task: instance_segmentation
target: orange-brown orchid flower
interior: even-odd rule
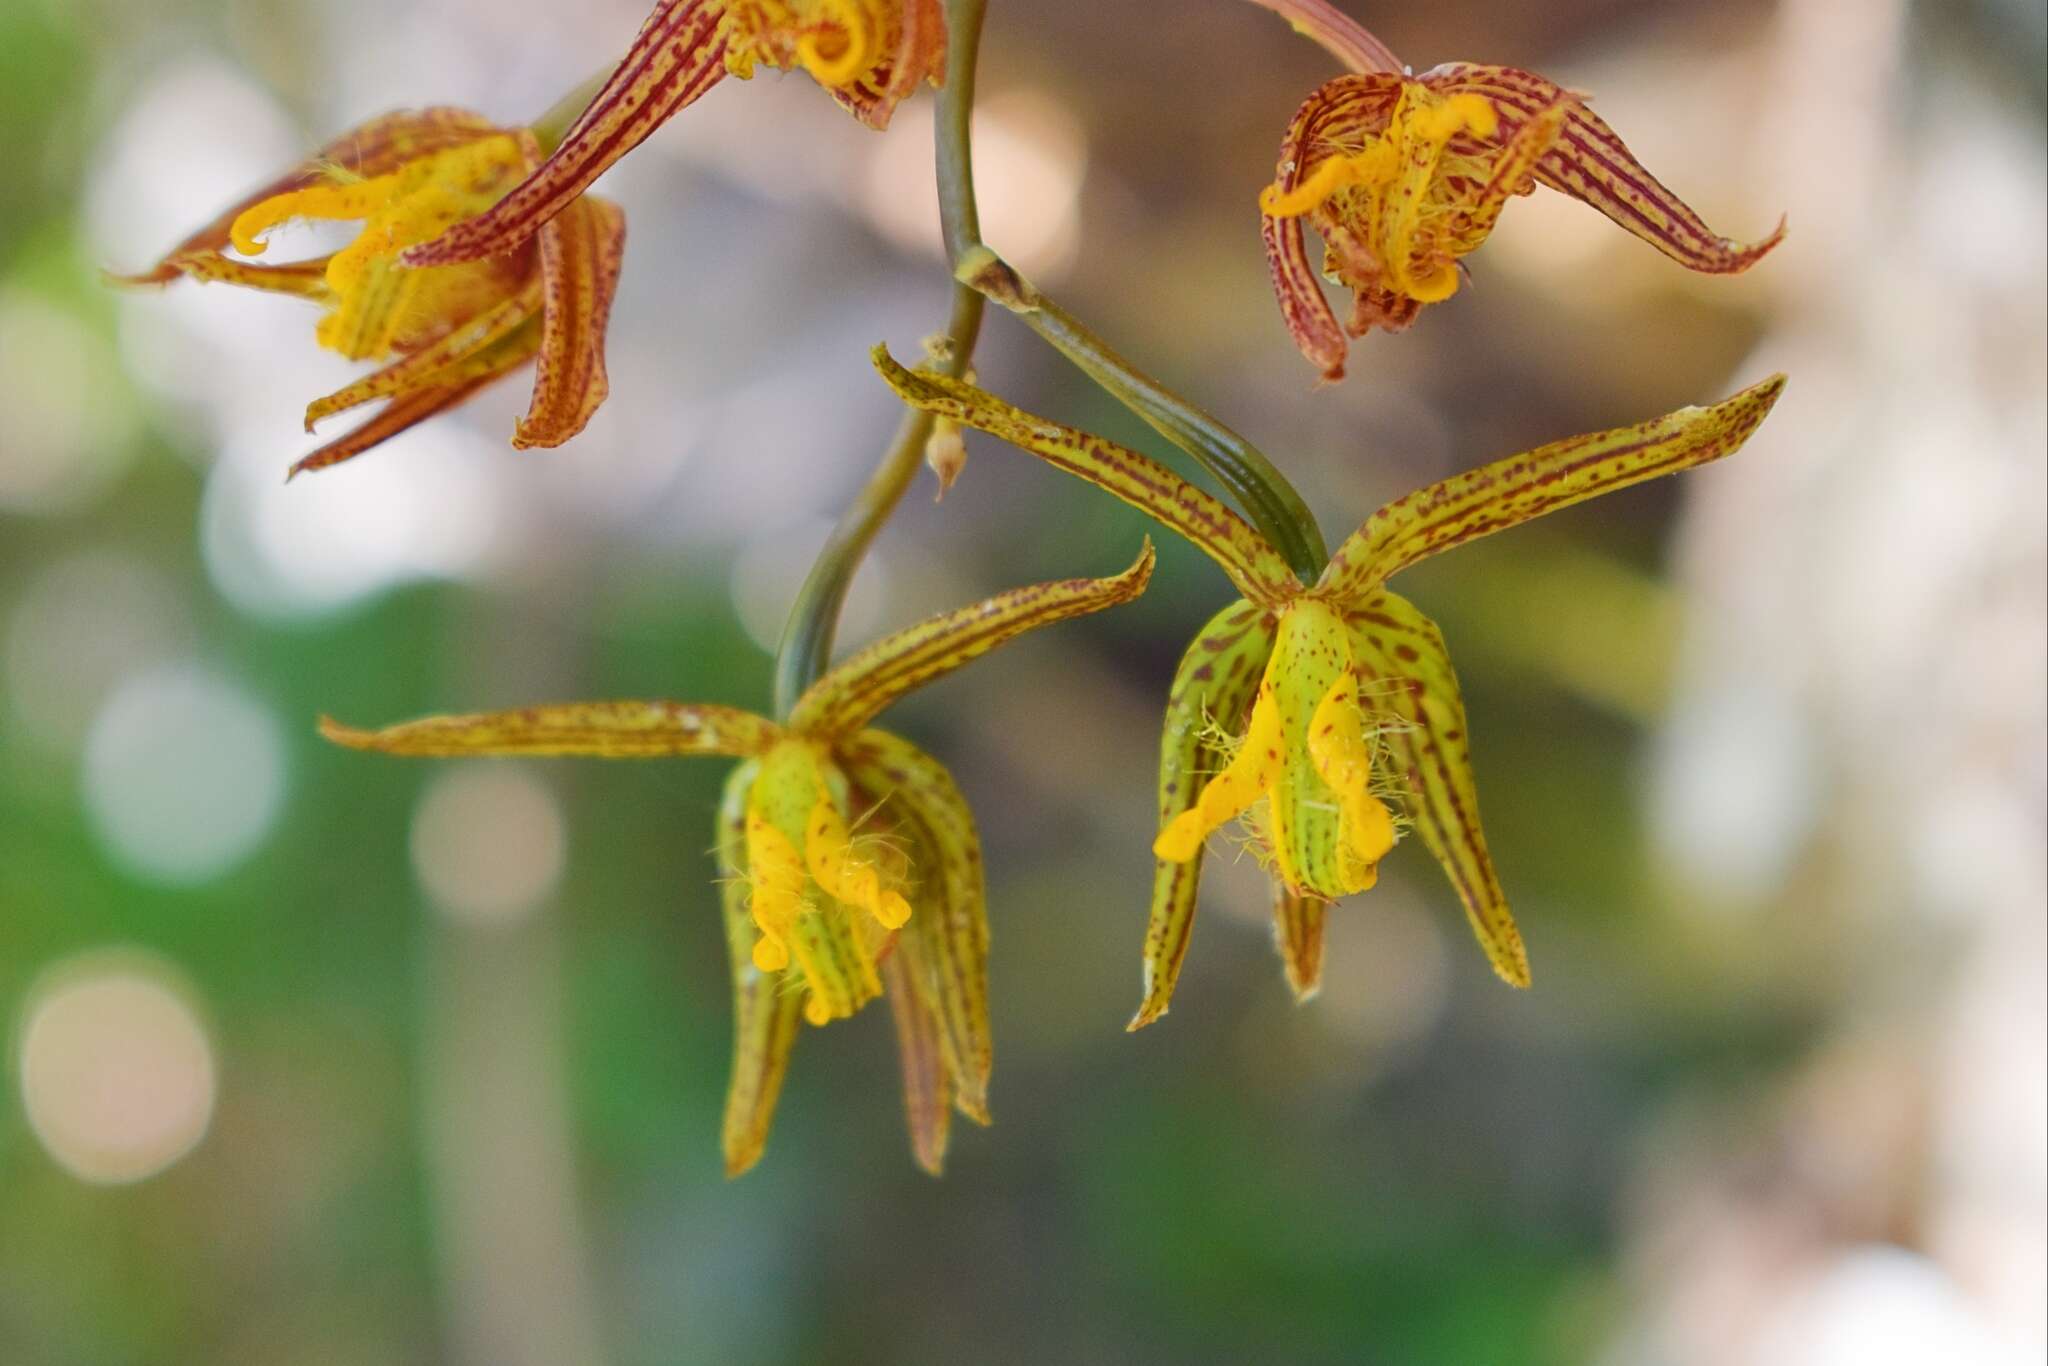
[[[879,350],[876,359],[890,385],[911,405],[993,434],[1113,494],[1194,542],[1222,567],[1244,598],[1216,615],[1194,639],[1173,682],[1162,741],[1155,874],[1144,956],[1144,996],[1132,1029],[1166,1013],[1189,941],[1204,845],[1210,835],[1241,816],[1275,883],[1275,937],[1292,987],[1304,999],[1318,986],[1326,904],[1367,889],[1405,828],[1416,832],[1457,889],[1474,932],[1499,976],[1517,987],[1529,984],[1528,960],[1481,831],[1464,711],[1455,674],[1436,625],[1384,583],[1391,575],[1431,555],[1598,495],[1730,455],[1753,434],[1783,390],[1778,375],[1711,407],[1690,407],[1642,424],[1558,441],[1440,482],[1385,505],[1339,546],[1314,584],[1305,587],[1270,544],[1221,502],[1140,453],[1019,410],[964,382],[906,370]]]
[[[1407,328],[1424,306],[1450,298],[1463,282],[1463,258],[1485,242],[1507,201],[1542,184],[1581,200],[1682,265],[1705,274],[1734,274],[1748,269],[1781,240],[1785,224],[1748,246],[1712,232],[1701,217],[1639,164],[1615,132],[1576,95],[1537,74],[1502,66],[1452,63],[1414,77],[1401,70],[1361,70],[1328,81],[1302,104],[1282,141],[1276,178],[1260,195],[1264,241],[1282,314],[1299,348],[1331,381],[1343,377],[1349,337]],[[1357,66],[1388,63],[1378,41],[1326,5],[1263,1]],[[1353,315],[1340,325],[1308,260],[1303,222],[1312,223],[1325,243],[1324,274],[1354,291]]]
[[[515,448],[558,446],[580,432],[609,392],[604,359],[605,330],[620,271],[626,223],[619,206],[594,196],[577,197],[526,248],[490,261],[432,268],[404,266],[399,253],[495,203],[541,162],[539,146],[530,130],[500,128],[465,110],[437,108],[389,115],[347,133],[279,180],[245,199],[184,240],[147,273],[122,278],[125,283],[162,284],[184,277],[297,296],[324,308],[316,340],[353,360],[387,360],[385,367],[309,405],[305,425],[380,399],[386,404],[372,419],[295,463],[292,474],[349,459],[451,406],[530,361],[537,362],[531,406],[511,438]],[[269,232],[300,220],[360,221],[363,228],[350,244],[328,256],[282,264],[267,263]]]
[[[800,1016],[816,1026],[850,1016],[877,996],[887,996],[895,1016],[913,1152],[935,1174],[943,1162],[952,1108],[983,1124],[992,1053],[987,1006],[988,931],[978,835],[970,810],[944,766],[909,741],[868,726],[877,714],[907,693],[952,672],[1023,632],[1129,601],[1144,590],[1154,561],[1149,541],[1132,567],[1112,578],[1063,580],[1017,589],[910,627],[856,653],[804,692],[783,724],[732,707],[664,702],[569,704],[482,715],[434,717],[370,732],[323,721],[326,737],[346,746],[409,756],[574,755],[607,757],[726,756],[743,759],[726,784],[716,845],[734,984],[735,1052],[722,1137],[726,1168],[734,1176],[754,1165],[765,1146]]]
[[[862,122],[879,130],[887,126],[896,106],[922,83],[942,79],[946,33],[941,0],[659,0],[628,52],[540,169],[487,213],[409,251],[405,259],[418,265],[480,260],[514,249],[584,192],[602,173],[728,74],[747,80],[758,66],[805,70]]]

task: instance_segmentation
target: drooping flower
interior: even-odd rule
[[[1536,74],[1503,66],[1453,62],[1416,76],[1394,69],[1361,69],[1325,83],[1300,106],[1282,141],[1275,181],[1261,192],[1262,230],[1274,285],[1286,324],[1303,353],[1332,381],[1343,377],[1349,337],[1407,328],[1424,306],[1450,298],[1464,279],[1463,259],[1486,241],[1507,201],[1543,185],[1579,199],[1687,268],[1712,275],[1744,272],[1781,240],[1785,225],[1747,246],[1712,232],[1700,216],[1640,165],[1614,131],[1575,94]],[[1383,45],[1328,6],[1262,0],[1358,67],[1390,65]],[[1354,291],[1353,315],[1340,325],[1309,262],[1303,224],[1312,223],[1325,244],[1324,274]]]
[[[532,403],[511,438],[515,448],[558,446],[581,431],[608,393],[603,341],[621,264],[626,223],[618,205],[593,196],[577,197],[525,248],[490,261],[417,269],[398,261],[403,250],[491,206],[540,163],[540,147],[529,130],[500,128],[465,110],[438,108],[392,114],[355,129],[184,240],[147,273],[121,278],[131,284],[165,284],[182,277],[296,296],[323,307],[316,340],[352,360],[387,361],[382,369],[309,405],[305,425],[374,401],[387,401],[371,420],[295,463],[292,474],[344,462],[460,401],[530,361],[537,362]],[[363,228],[348,246],[316,259],[280,264],[266,263],[268,233],[304,220],[359,221]]]
[[[1691,407],[1641,424],[1557,441],[1426,487],[1384,506],[1337,548],[1314,585],[1304,586],[1269,543],[1220,501],[1138,452],[1024,412],[966,383],[904,369],[879,349],[876,362],[891,386],[911,405],[990,433],[1114,494],[1194,542],[1223,568],[1243,597],[1207,622],[1184,655],[1170,693],[1161,750],[1155,872],[1144,958],[1144,995],[1132,1029],[1165,1014],[1189,942],[1204,845],[1210,835],[1241,816],[1275,883],[1275,940],[1297,996],[1307,998],[1319,981],[1326,904],[1372,887],[1379,863],[1408,829],[1416,833],[1447,874],[1496,973],[1513,986],[1529,984],[1528,960],[1482,834],[1459,686],[1437,626],[1384,582],[1418,560],[1595,496],[1730,455],[1752,435],[1782,392],[1784,376],[1773,377],[1710,407]]]
[[[370,732],[322,721],[326,737],[349,747],[407,756],[570,755],[607,757],[724,756],[742,759],[725,786],[716,847],[734,986],[735,1049],[722,1136],[727,1172],[736,1176],[756,1163],[765,1146],[800,1017],[817,1026],[852,1015],[877,996],[887,996],[895,1018],[913,1152],[935,1174],[943,1163],[951,1108],[985,1124],[992,1052],[987,1009],[988,932],[978,834],[970,810],[944,766],[908,740],[868,727],[877,714],[907,693],[952,672],[1023,632],[1126,602],[1142,593],[1154,562],[1149,542],[1131,568],[1112,578],[1063,580],[1017,589],[910,627],[855,653],[804,692],[784,724],[733,707],[653,701],[554,705],[490,714],[433,717]]]
[[[941,0],[659,0],[625,56],[544,164],[488,212],[406,253],[416,265],[478,260],[514,249],[587,189],[601,174],[728,74],[748,80],[758,66],[806,71],[865,125],[885,129],[897,105],[926,81],[938,83],[943,77],[946,29]]]

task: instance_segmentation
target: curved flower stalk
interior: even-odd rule
[[[516,448],[557,446],[579,433],[609,393],[603,342],[622,261],[626,222],[618,205],[593,196],[575,197],[527,247],[490,261],[419,270],[400,264],[399,254],[450,225],[489,208],[541,162],[540,145],[530,130],[501,128],[463,109],[435,108],[391,114],[353,130],[188,237],[146,273],[120,278],[130,284],[165,284],[182,277],[296,296],[322,306],[317,341],[351,359],[388,361],[383,369],[308,405],[307,431],[324,418],[382,399],[386,405],[369,421],[293,464],[292,474],[349,460],[527,364],[537,362],[531,406],[511,437]],[[268,233],[300,220],[361,221],[363,229],[349,245],[324,257],[282,264],[266,263]]]
[[[1144,997],[1131,1029],[1166,1013],[1189,940],[1207,837],[1239,817],[1275,883],[1275,937],[1291,984],[1302,999],[1317,989],[1326,903],[1372,887],[1379,863],[1406,829],[1418,834],[1456,888],[1475,934],[1499,976],[1516,987],[1529,985],[1529,962],[1483,837],[1458,682],[1436,625],[1384,582],[1421,559],[1589,498],[1729,455],[1752,435],[1783,391],[1777,375],[1711,407],[1691,407],[1641,424],[1554,442],[1429,486],[1380,508],[1335,551],[1315,583],[1305,586],[1256,532],[1217,500],[1136,451],[1018,410],[967,383],[905,369],[878,348],[875,361],[890,385],[912,406],[990,433],[1100,487],[1184,535],[1215,560],[1243,596],[1198,632],[1172,684],[1162,742],[1152,903],[1144,953]]]
[[[860,121],[877,130],[886,128],[897,105],[927,80],[937,84],[944,71],[946,29],[941,0],[659,0],[629,50],[544,164],[493,209],[406,253],[411,264],[436,265],[478,260],[513,250],[580,196],[602,173],[728,74],[748,80],[758,66],[805,70]]]
[[[727,756],[743,760],[726,784],[716,845],[733,976],[736,1049],[722,1135],[728,1175],[750,1169],[765,1147],[799,1017],[817,1026],[848,1016],[885,994],[896,1020],[913,1154],[932,1173],[943,1165],[951,1108],[985,1124],[992,1051],[986,1006],[988,933],[978,835],[967,804],[942,764],[908,741],[868,726],[880,712],[907,693],[952,672],[1023,632],[1130,601],[1143,592],[1154,562],[1149,541],[1132,567],[1112,578],[1055,581],[1017,589],[910,627],[854,654],[803,693],[785,724],[726,706],[650,701],[553,705],[489,714],[432,717],[371,732],[322,721],[325,737],[344,746],[405,756],[568,755],[607,757]]]
[[[1699,215],[1641,166],[1615,132],[1575,95],[1540,75],[1504,66],[1451,63],[1413,77],[1368,32],[1318,0],[1255,0],[1283,15],[1355,69],[1321,86],[1300,106],[1282,141],[1275,181],[1261,192],[1262,233],[1283,318],[1300,349],[1332,381],[1343,377],[1349,337],[1407,328],[1425,306],[1451,298],[1465,278],[1462,259],[1486,241],[1507,201],[1542,184],[1584,202],[1687,268],[1707,274],[1737,274],[1751,267],[1781,240],[1786,225],[1749,245],[1713,233]],[[1325,243],[1324,275],[1354,291],[1353,315],[1340,325],[1308,259],[1303,224],[1311,222]]]

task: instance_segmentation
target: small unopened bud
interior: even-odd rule
[[[924,454],[925,462],[939,480],[939,486],[934,501],[940,501],[964,469],[967,459],[967,453],[959,422],[939,417],[934,422],[931,434],[927,440]]]

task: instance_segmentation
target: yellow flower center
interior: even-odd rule
[[[1283,609],[1274,649],[1263,676],[1242,743],[1226,768],[1205,784],[1194,805],[1171,821],[1154,842],[1155,856],[1174,863],[1196,858],[1208,835],[1266,799],[1263,829],[1283,881],[1298,892],[1331,899],[1368,889],[1376,879],[1376,864],[1394,844],[1395,832],[1389,808],[1372,792],[1372,729],[1362,703],[1347,628],[1340,614],[1321,600],[1302,597]]]
[[[318,342],[353,359],[384,357],[457,324],[503,294],[504,263],[488,261],[450,267],[415,269],[398,264],[400,252],[490,208],[527,174],[528,161],[518,136],[504,132],[419,158],[393,172],[370,178],[351,178],[337,171],[330,180],[268,198],[243,212],[230,227],[234,249],[251,257],[267,251],[266,233],[297,220],[363,221],[363,228],[352,242],[329,259],[324,276],[335,306],[317,329]]]
[[[850,1015],[881,992],[875,961],[889,934],[909,921],[911,906],[884,870],[880,850],[856,843],[842,813],[846,783],[818,744],[793,738],[777,745],[766,758],[747,800],[746,841],[751,917],[761,934],[752,951],[753,962],[762,972],[782,972],[795,964],[808,991],[805,1015],[814,1025]]]
[[[750,77],[756,62],[783,69],[799,65],[826,88],[842,90],[870,82],[893,46],[892,38],[900,26],[900,0],[733,0],[725,14],[729,72],[742,78]]]
[[[1374,256],[1388,288],[1424,304],[1449,298],[1460,287],[1456,259],[1478,245],[1457,230],[1457,218],[1489,180],[1485,156],[1445,155],[1452,140],[1464,132],[1489,139],[1498,131],[1498,117],[1490,100],[1470,92],[1441,95],[1417,81],[1405,81],[1385,130],[1365,138],[1362,146],[1329,157],[1291,191],[1268,185],[1259,198],[1263,213],[1276,218],[1300,216],[1328,205],[1331,220],[1353,233]]]

